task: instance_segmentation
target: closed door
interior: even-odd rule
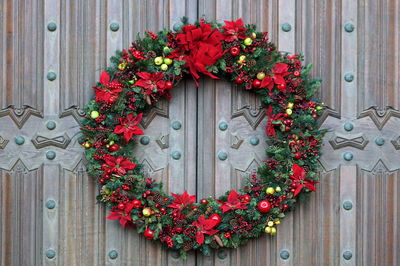
[[[400,4],[399,0],[377,1],[334,1],[248,0],[240,1],[212,0],[160,1],[120,0],[98,1],[93,0],[29,1],[18,0],[0,2],[1,68],[0,107],[0,265],[283,265],[399,265],[399,213],[400,125]],[[324,139],[321,180],[308,203],[302,205],[284,219],[276,235],[261,237],[236,250],[221,250],[208,257],[191,252],[185,262],[174,252],[167,252],[131,230],[123,230],[117,222],[105,220],[108,210],[95,202],[97,188],[94,180],[87,176],[82,148],[77,141],[82,110],[93,94],[92,87],[115,50],[129,46],[139,32],[169,28],[183,16],[188,16],[192,22],[204,15],[209,19],[230,20],[242,17],[245,23],[255,23],[260,30],[267,31],[280,50],[292,53],[304,51],[306,62],[314,62],[312,76],[324,79],[319,94],[328,107],[320,123],[322,127],[331,129]],[[142,124],[145,135],[137,139],[136,155],[148,174],[164,182],[168,192],[182,192],[186,189],[200,199],[209,195],[218,196],[230,188],[239,188],[246,177],[255,171],[265,158],[266,138],[266,111],[254,94],[237,89],[231,83],[203,78],[198,86],[189,78],[173,91],[173,99],[160,101],[144,118]]]

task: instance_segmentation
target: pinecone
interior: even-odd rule
[[[133,185],[136,179],[134,175],[128,175],[126,178],[125,182],[127,186],[128,185],[129,187],[129,185]]]
[[[215,240],[214,239],[209,243],[211,244],[209,244],[211,248],[216,249],[219,247],[219,246]]]
[[[307,91],[305,87],[303,86],[299,86],[296,90],[295,95],[296,99],[302,100],[307,97]]]
[[[137,227],[139,228],[140,227],[144,224],[144,221],[139,219],[140,220],[138,220],[135,222]]]
[[[153,201],[154,201],[154,200],[153,196],[147,196],[146,198],[148,202]]]
[[[252,59],[248,61],[247,64],[248,67],[251,68],[255,67],[257,62],[256,61],[255,59]]]
[[[234,58],[230,53],[226,53],[224,57],[226,65],[228,66],[232,66],[234,62]]]
[[[269,53],[267,54],[265,59],[266,63],[269,63],[272,59],[272,55],[273,54]]]
[[[151,50],[147,52],[147,57],[150,58],[156,58],[157,56],[156,52],[155,52],[152,50]]]
[[[189,251],[189,250],[193,249],[194,245],[193,241],[184,241],[183,244],[183,248],[185,251]]]
[[[248,231],[246,230],[244,230],[240,232],[241,235],[245,237],[248,235]]]
[[[236,219],[231,219],[230,222],[229,222],[232,227],[238,226],[238,223]]]
[[[120,124],[120,120],[118,120],[122,117],[120,115],[116,114],[115,115],[113,119],[113,121],[115,125]]]
[[[243,187],[243,192],[248,193],[250,192],[250,186],[247,185]]]
[[[306,171],[304,172],[309,172],[309,170],[310,170],[308,165],[303,165],[302,168]]]
[[[164,203],[164,201],[162,195],[159,193],[155,193],[153,197],[154,198],[154,202],[160,204],[160,205]]]
[[[213,238],[217,243],[220,247],[224,247],[223,243],[219,235],[218,234],[214,234],[216,235],[213,235]]]
[[[207,215],[211,214],[212,210],[213,212],[213,208],[214,207],[210,206],[206,209],[205,215]]]

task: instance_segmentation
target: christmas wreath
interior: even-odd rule
[[[173,31],[165,29],[157,34],[147,31],[142,39],[138,38],[128,50],[119,51],[111,59],[114,65],[101,73],[99,84],[94,87],[95,97],[85,108],[87,115],[82,122],[80,143],[85,147],[89,173],[100,182],[100,194],[96,197],[112,209],[107,219],[118,220],[123,227],[133,226],[148,239],[161,242],[167,248],[179,250],[184,258],[188,250],[200,250],[207,256],[211,250],[223,247],[234,248],[264,233],[273,235],[285,214],[294,208],[295,204],[316,189],[319,152],[325,131],[318,129],[317,120],[323,109],[322,104],[315,100],[311,100],[320,84],[319,80],[308,78],[312,65],[302,66],[303,58],[301,54],[290,55],[279,52],[269,40],[266,32],[257,32],[254,25],[243,25],[242,20],[226,21],[223,26],[215,22],[207,22],[203,19],[193,25],[187,23],[187,19],[182,19],[183,25]],[[267,107],[268,121],[265,130],[271,144],[266,151],[268,158],[258,172],[249,178],[246,185],[238,192],[232,189],[217,199],[210,196],[196,203],[196,197],[187,193],[167,195],[160,184],[144,174],[132,151],[135,144],[134,136],[144,134],[139,126],[143,113],[162,97],[171,98],[171,89],[181,81],[186,74],[190,74],[197,83],[201,73],[215,79],[222,78],[257,94]]]

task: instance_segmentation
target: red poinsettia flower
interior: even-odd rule
[[[141,78],[141,79],[136,82],[135,85],[136,86],[144,88],[147,95],[149,95],[153,93],[163,91],[165,87],[165,82],[162,80],[164,76],[162,72],[154,72],[150,74],[151,73],[145,72],[138,72],[140,73],[135,74]]]
[[[115,173],[119,175],[123,175],[126,174],[127,170],[131,170],[135,168],[136,166],[137,165],[133,163],[121,155],[117,158],[116,158],[112,156],[108,156],[104,158],[104,159],[106,163],[109,167],[109,171]]]
[[[102,71],[100,79],[100,84],[104,86],[100,88],[94,87],[93,88],[95,91],[96,98],[96,102],[103,101],[107,102],[108,103],[112,103],[118,98],[119,94],[122,90],[122,85],[116,80],[114,80],[110,82],[110,76],[104,71]]]
[[[241,18],[236,21],[224,21],[226,25],[221,28],[224,29],[223,37],[224,35],[224,40],[228,42],[231,42],[237,39],[246,39],[245,32],[247,28],[244,28],[242,19]]]
[[[280,113],[276,115],[272,114],[272,108],[270,105],[267,111],[268,119],[268,120],[266,128],[266,132],[268,136],[272,136],[275,137],[275,126],[273,123],[273,121],[280,119],[282,119],[282,114]]]
[[[305,179],[306,175],[305,170],[295,163],[294,163],[292,168],[293,174],[291,177],[292,181],[295,186],[294,188],[296,189],[294,195],[295,196],[300,193],[303,187],[307,188],[311,191],[315,191],[316,188],[313,186],[318,183],[318,182],[311,179]]]
[[[106,217],[107,219],[114,220],[119,220],[121,225],[124,227],[127,226],[129,227],[130,223],[132,223],[132,219],[131,218],[130,213],[134,205],[131,201],[130,203],[126,204],[124,210],[119,210],[121,209],[116,208],[112,211],[108,217]]]
[[[248,203],[244,203],[239,200],[239,194],[234,190],[232,190],[229,195],[228,198],[227,202],[223,202],[223,205],[219,207],[223,210],[223,214],[224,213],[230,210],[242,209],[246,209],[248,208],[244,205]]]
[[[140,122],[142,118],[142,113],[133,118],[133,114],[130,114],[126,117],[124,117],[120,118],[120,125],[117,125],[114,130],[114,133],[119,134],[124,134],[124,137],[127,142],[131,139],[134,134],[137,135],[142,135],[144,134],[142,130],[137,126]]]
[[[285,76],[289,75],[288,69],[289,67],[287,64],[283,63],[276,63],[272,69],[271,68],[272,74],[271,76],[267,75],[261,82],[261,84],[260,88],[268,88],[270,92],[273,89],[274,85],[286,84],[286,82],[284,78]]]
[[[184,54],[184,59],[186,62],[185,66],[188,66],[192,76],[198,86],[197,80],[199,77],[198,71],[217,80],[218,78],[209,72],[206,67],[214,64],[224,54],[221,42],[224,38],[220,31],[217,29],[212,29],[210,24],[201,20],[200,26],[194,25],[187,25],[182,28],[183,33],[177,34],[176,38],[178,47],[174,52],[175,55],[180,57]]]
[[[187,192],[185,189],[185,191],[182,195],[171,193],[175,200],[167,207],[174,208],[176,212],[180,213],[183,209],[193,204],[196,200],[196,196],[194,195],[190,196]]]
[[[205,219],[204,215],[200,217],[195,221],[191,224],[194,225],[197,229],[196,236],[196,240],[199,245],[203,245],[202,244],[204,241],[204,234],[213,235],[219,231],[217,230],[212,228],[217,225],[218,221],[211,219]]]

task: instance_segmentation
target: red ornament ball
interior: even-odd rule
[[[252,84],[253,84],[253,87],[258,88],[261,86],[261,81],[257,79],[255,79]]]
[[[300,75],[300,71],[297,70],[293,72],[293,74],[295,77],[299,77]]]
[[[234,56],[236,56],[240,53],[240,49],[237,47],[233,47],[230,49],[230,53]]]
[[[119,145],[115,143],[116,144],[111,145],[109,149],[111,151],[109,152],[114,152],[118,150],[119,149]]]
[[[283,84],[278,84],[277,88],[280,90],[286,89],[287,85],[286,87],[286,83],[281,83]]]
[[[201,200],[201,204],[204,205],[208,204],[208,200],[204,198],[202,199]]]
[[[301,153],[297,152],[296,151],[294,158],[296,159],[300,159],[301,157]]]
[[[147,239],[151,240],[153,239],[154,231],[153,232],[150,228],[146,228],[145,232],[144,230],[144,235]]]
[[[131,202],[133,203],[133,207],[136,208],[140,208],[141,206],[141,201],[137,199],[135,199]]]
[[[266,200],[262,200],[262,201],[258,203],[258,210],[262,213],[267,213],[269,212],[271,208],[271,204]]]
[[[250,202],[251,198],[248,194],[246,194],[242,196],[242,201],[248,203],[246,202]]]
[[[168,89],[172,89],[173,87],[173,82],[169,81],[166,81],[165,84],[165,88]]]
[[[123,203],[119,203],[118,206],[119,209],[122,210],[126,207],[125,206]]]
[[[214,214],[210,216],[210,219],[217,221],[216,227],[217,226],[220,224],[221,224],[221,218],[218,214]]]
[[[238,84],[244,83],[243,82],[243,81],[241,77],[237,77],[236,82]]]

